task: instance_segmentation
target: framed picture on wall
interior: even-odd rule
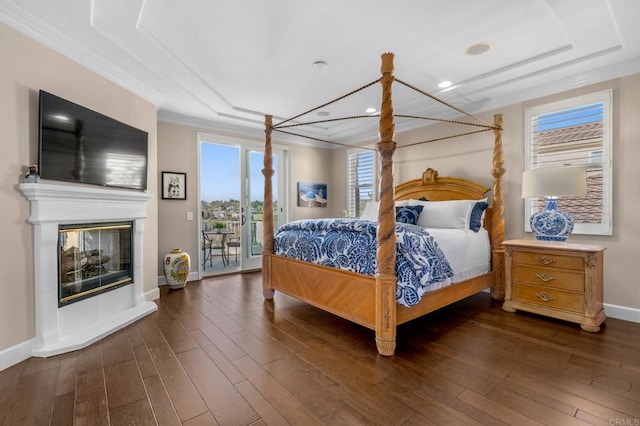
[[[186,200],[186,173],[174,172],[170,172],[162,171],[162,199]]]
[[[302,207],[327,207],[327,185],[322,183],[297,182],[297,189],[298,197],[297,206]]]

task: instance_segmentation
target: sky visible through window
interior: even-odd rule
[[[598,103],[547,114],[538,116],[537,131],[546,131],[561,128],[574,126],[603,120],[604,107],[603,103]]]
[[[201,143],[201,181],[202,201],[210,202],[216,200],[239,200],[241,188],[240,165],[240,150],[237,146],[209,143]],[[252,152],[249,163],[250,175],[250,201],[263,201],[264,183],[264,176],[262,175],[263,161],[263,153]],[[274,178],[273,194],[277,200],[277,186]],[[274,169],[277,176],[277,160],[274,155]]]

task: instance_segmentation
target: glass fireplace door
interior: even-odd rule
[[[59,251],[58,256],[59,282],[59,306],[63,306],[119,287],[133,282],[132,237],[132,221],[115,223],[72,225],[59,225]]]

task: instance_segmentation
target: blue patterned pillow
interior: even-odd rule
[[[406,223],[416,225],[420,214],[423,210],[423,206],[401,206],[396,208],[396,222]]]
[[[482,216],[484,212],[488,207],[488,203],[483,201],[478,201],[473,207],[470,214],[469,221],[469,229],[474,230],[472,231],[477,232],[483,227],[482,220]]]

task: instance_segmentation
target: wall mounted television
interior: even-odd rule
[[[42,179],[47,179],[145,191],[147,187],[148,147],[148,133],[44,91],[40,89],[39,98],[39,155],[38,160],[39,172]]]

